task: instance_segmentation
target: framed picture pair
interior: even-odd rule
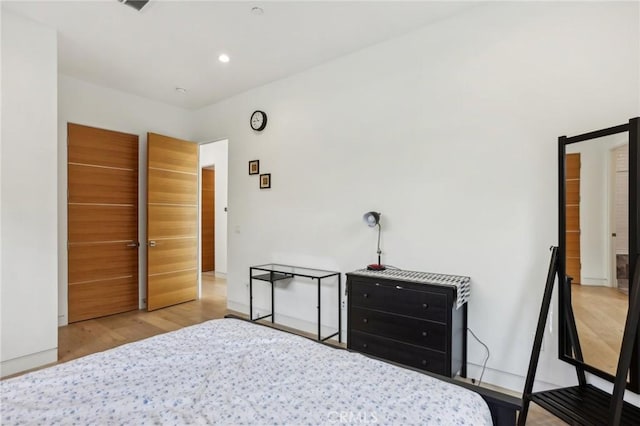
[[[271,173],[264,174],[260,174],[259,160],[253,160],[249,162],[249,175],[254,175],[259,174],[259,189],[266,189],[271,188]]]

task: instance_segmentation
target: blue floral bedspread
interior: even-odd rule
[[[301,337],[235,319],[221,319],[208,322],[119,347],[1,382],[1,425],[27,424],[128,425],[156,424],[169,425],[213,424],[222,425],[332,425],[352,424],[419,425],[491,425],[489,408],[478,394],[428,376],[343,350],[328,347]]]

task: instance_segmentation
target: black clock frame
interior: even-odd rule
[[[265,127],[266,129],[267,121],[267,114],[263,111],[259,110],[256,110],[251,114],[250,119],[250,126],[253,130],[258,131],[262,131]],[[262,115],[263,121],[260,127],[256,128],[253,125],[252,119],[254,115],[255,115],[258,114]]]

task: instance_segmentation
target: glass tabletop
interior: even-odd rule
[[[323,278],[340,274],[340,272],[310,268],[288,265],[271,263],[261,265],[251,266],[251,269],[270,272],[276,272],[285,274],[289,274],[313,278]]]

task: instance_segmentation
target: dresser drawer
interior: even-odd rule
[[[349,348],[359,352],[365,353],[382,358],[405,365],[447,376],[451,375],[447,367],[447,359],[445,354],[440,352],[414,346],[380,337],[354,331],[352,331],[349,341]]]
[[[356,306],[415,317],[435,321],[446,322],[450,308],[447,302],[447,295],[438,293],[409,289],[401,283],[394,285],[381,282],[370,281],[352,280],[349,282],[351,302],[352,306]]]
[[[440,351],[446,351],[447,345],[447,328],[445,324],[401,316],[367,309],[352,307],[349,320],[352,329],[389,338],[404,342],[426,347]]]

